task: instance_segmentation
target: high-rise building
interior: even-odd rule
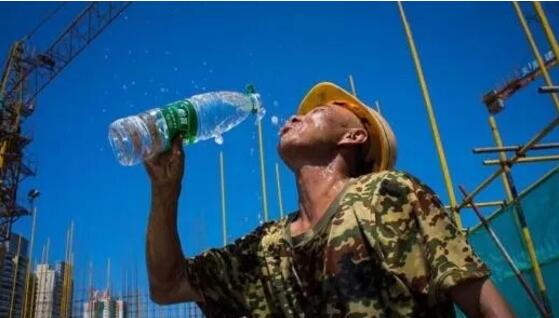
[[[70,267],[66,262],[59,262],[54,266],[47,264],[38,264],[35,272],[36,280],[36,284],[34,318],[60,318],[71,317],[73,286],[71,274],[69,271]]]
[[[91,295],[89,301],[84,304],[83,318],[127,318],[127,306],[125,301],[121,299],[117,299],[112,297],[109,292],[105,291],[94,291]]]
[[[22,313],[24,295],[25,281],[25,273],[28,262],[28,240],[17,234],[12,233],[8,242],[6,242],[3,265],[0,269],[0,317],[20,317]]]

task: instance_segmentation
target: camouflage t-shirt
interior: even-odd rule
[[[467,280],[489,276],[489,270],[474,253],[464,237],[447,214],[438,198],[430,189],[408,174],[394,171],[384,171],[363,176],[351,180],[333,202],[319,222],[310,230],[299,236],[291,237],[288,225],[297,217],[295,213],[278,221],[266,223],[250,234],[221,249],[212,249],[186,261],[189,282],[204,297],[199,305],[208,317],[446,317],[454,315],[452,303],[447,296],[448,289]]]

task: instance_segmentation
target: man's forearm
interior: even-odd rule
[[[147,238],[147,261],[152,298],[159,298],[175,286],[179,282],[183,269],[184,258],[177,229],[177,212],[179,191],[167,191],[161,188],[155,186],[152,187],[151,210],[149,220]]]
[[[500,294],[489,278],[480,278],[482,279],[472,280],[456,286],[450,291],[450,295],[453,300],[462,310],[468,317],[499,318],[511,318],[515,316],[504,299]]]

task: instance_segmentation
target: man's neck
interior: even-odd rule
[[[349,180],[348,176],[344,174],[332,164],[328,166],[313,166],[307,165],[300,168],[296,173],[296,177],[299,199],[299,214],[297,219],[291,226],[291,232],[293,236],[304,232],[313,226],[319,221],[333,201]]]

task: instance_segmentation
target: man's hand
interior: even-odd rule
[[[178,201],[181,189],[181,183],[184,172],[184,153],[182,147],[182,138],[178,135],[172,142],[171,150],[146,161],[145,166],[151,180],[151,209],[148,226],[146,248],[148,275],[150,287],[150,295],[153,301],[159,304],[170,304],[185,301],[200,300],[201,296],[194,290],[187,277],[185,262],[177,229],[177,223]]]
[[[173,139],[170,151],[165,152],[145,161],[145,166],[151,181],[152,187],[152,191],[157,190],[177,197],[180,194],[181,184],[184,172],[184,154],[181,136],[177,136]]]

